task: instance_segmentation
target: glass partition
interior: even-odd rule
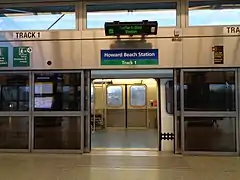
[[[80,118],[78,117],[60,117],[62,116],[56,117],[48,116],[50,117],[43,116],[45,117],[35,117],[34,120],[34,149],[50,149],[61,150],[59,149],[68,150],[80,150],[81,137]]]
[[[33,101],[34,107],[33,118],[33,122],[32,147],[34,151],[68,151],[81,152],[83,151],[83,147],[82,143],[84,143],[83,137],[84,129],[81,118],[84,116],[83,109],[84,106],[82,101],[88,96],[84,90],[88,86],[84,82],[83,83],[84,79],[82,71],[75,72],[53,71],[42,71],[40,72],[35,72],[33,78]],[[90,95],[90,89],[89,92]]]
[[[29,74],[25,74],[23,73],[19,74],[9,73],[4,73],[0,74],[0,111],[28,111],[29,109]]]
[[[3,149],[7,151],[29,151],[29,135],[30,122],[29,124],[31,104],[30,97],[30,74],[27,72],[19,71],[10,72],[12,71],[6,72],[1,71],[0,76],[0,149]]]
[[[0,13],[0,31],[6,31],[39,30],[69,30],[76,29],[76,19],[75,6],[73,5],[69,5],[65,6],[43,6],[21,7],[7,7],[1,8]]]
[[[96,4],[86,5],[87,15],[87,28],[91,29],[98,28],[104,28],[104,23],[107,22],[120,21],[124,22],[129,21],[141,21],[146,20],[153,21],[157,21],[159,27],[173,27],[177,25],[177,2],[150,2],[148,3],[118,3],[110,4],[100,3]]]
[[[186,89],[184,91],[184,110],[187,111],[236,111],[235,84],[235,71],[216,71],[214,72],[201,71],[197,72],[184,72],[184,85]]]
[[[190,1],[189,4],[189,26],[214,26],[235,25],[239,25],[240,23],[240,19],[239,21],[240,15],[240,3],[239,1],[231,0],[226,1],[212,0],[209,1],[207,0],[203,1]]]
[[[234,117],[186,117],[184,118],[185,138],[185,151],[205,151],[226,152],[236,152],[237,150],[236,139],[236,118]]]
[[[19,149],[23,149],[27,150],[29,147],[29,117],[25,117],[7,116],[1,116],[0,119],[0,149],[13,149],[17,150]]]
[[[187,153],[191,152],[196,154],[203,153],[214,154],[219,153],[236,154],[238,151],[237,144],[237,116],[238,118],[236,110],[237,106],[236,99],[236,69],[186,69],[181,72],[180,86],[181,116],[181,123],[182,151]]]
[[[34,107],[35,111],[80,111],[81,107],[81,73],[56,73],[52,72],[50,73],[38,73],[34,75]]]

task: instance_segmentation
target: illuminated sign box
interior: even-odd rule
[[[143,36],[150,35],[157,35],[158,25],[157,21],[151,21],[133,22],[122,22],[116,21],[114,22],[106,22],[105,25],[105,35],[108,36],[120,36],[124,35],[129,36],[139,35]]]

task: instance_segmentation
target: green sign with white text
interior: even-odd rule
[[[0,47],[0,67],[8,67],[8,47]]]
[[[30,66],[30,62],[31,58],[32,48],[30,47],[23,46],[21,47],[13,47],[13,67],[28,67]]]

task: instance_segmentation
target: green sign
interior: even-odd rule
[[[158,25],[157,21],[143,21],[141,22],[106,22],[105,25],[105,35],[108,36],[112,36],[129,35],[156,35],[157,33]]]
[[[8,67],[8,47],[0,47],[0,67]]]
[[[104,60],[106,61],[103,60],[101,64],[102,65],[158,65],[158,60],[154,59],[146,59],[144,60],[116,60],[108,61]]]
[[[29,67],[30,65],[30,61],[32,50],[32,48],[31,47],[27,47],[21,46],[23,47],[14,47],[13,50],[13,67]]]

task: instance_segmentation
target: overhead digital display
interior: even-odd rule
[[[133,22],[122,22],[116,21],[114,22],[106,22],[105,25],[105,35],[108,36],[114,36],[129,35],[127,36],[140,35],[144,36],[147,35],[157,35],[158,24],[157,21],[151,21]]]

